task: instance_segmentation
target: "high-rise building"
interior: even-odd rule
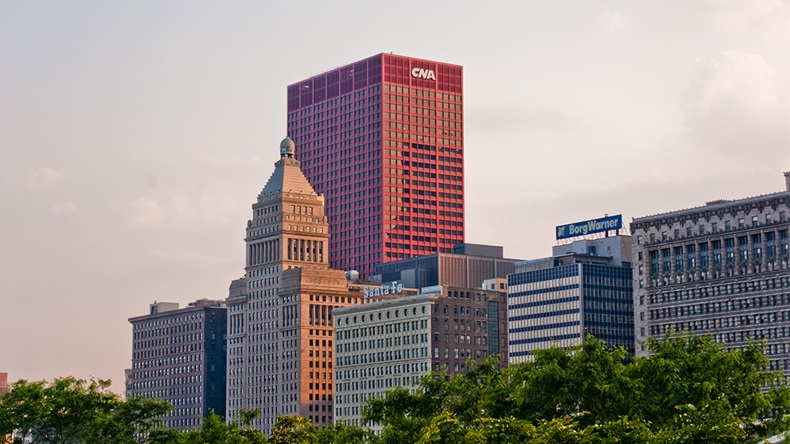
[[[246,260],[244,277],[231,282],[228,306],[227,419],[235,420],[239,409],[261,408],[262,415],[253,422],[254,427],[269,434],[279,414],[304,416],[311,419],[314,425],[326,425],[332,420],[333,342],[332,312],[335,308],[360,303],[362,294],[349,292],[344,271],[330,269],[328,263],[329,230],[324,210],[324,197],[316,193],[300,169],[300,162],[294,158],[295,144],[287,137],[280,145],[280,160],[276,162],[274,171],[252,207],[253,216],[246,228]]]
[[[201,299],[181,309],[177,303],[158,302],[152,303],[148,314],[128,319],[133,328],[132,367],[126,370],[126,398],[141,396],[168,401],[176,408],[162,419],[166,427],[184,430],[198,427],[202,419],[213,410],[216,414],[224,416],[226,386],[225,382],[226,348],[225,340],[227,312],[224,302]]]
[[[466,372],[469,360],[480,362],[490,356],[498,356],[501,367],[507,366],[507,321],[506,292],[473,288],[437,286],[423,289],[423,294],[411,296],[384,296],[371,303],[336,310],[334,314],[336,335],[335,402],[335,420],[350,424],[362,425],[360,421],[364,402],[369,398],[383,396],[385,391],[400,386],[414,390],[420,378],[432,370],[437,371],[446,370],[449,376]]]
[[[786,191],[735,200],[718,200],[709,202],[704,206],[634,219],[630,225],[634,241],[633,262],[637,268],[634,274],[634,295],[637,354],[646,354],[641,345],[649,336],[661,337],[671,331],[713,335],[716,341],[730,348],[739,348],[751,340],[766,340],[771,370],[780,370],[790,375],[790,246],[788,236],[790,228],[790,171],[785,174]]]
[[[623,346],[631,355],[634,351],[633,330],[633,298],[630,236],[617,235],[596,239],[583,239],[554,247],[552,257],[524,262],[517,264],[515,273],[508,276],[508,299],[509,359],[510,363],[528,360],[536,350],[554,346],[569,347],[580,345],[588,333],[603,340],[610,346],[616,347]]]
[[[464,241],[463,71],[461,66],[389,54],[379,54],[290,85],[287,89],[288,135],[297,143],[304,173],[317,192],[326,195],[326,211],[332,236],[329,240],[329,263],[334,269],[358,270],[363,278],[373,274],[375,264],[440,252],[451,252],[452,246]]]

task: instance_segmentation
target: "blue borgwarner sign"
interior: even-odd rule
[[[557,240],[612,230],[618,230],[622,228],[622,215],[615,215],[602,218],[585,221],[558,226],[556,228],[556,238]]]

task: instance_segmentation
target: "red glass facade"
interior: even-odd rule
[[[451,252],[453,245],[464,241],[463,118],[463,78],[461,66],[388,54],[379,54],[288,86],[288,134],[296,144],[296,158],[300,160],[303,172],[318,193],[324,194],[330,233],[329,258],[331,268],[359,271],[363,277],[374,273],[375,264],[439,252]]]

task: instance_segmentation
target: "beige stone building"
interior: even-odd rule
[[[335,317],[335,421],[362,426],[362,413],[364,402],[369,399],[383,396],[386,391],[398,386],[415,390],[420,378],[432,371],[446,371],[448,375],[465,374],[469,360],[479,362],[492,355],[498,356],[502,367],[507,366],[507,295],[505,287],[502,291],[463,287],[435,286],[422,289],[422,294],[406,295],[406,290],[366,299],[367,304],[335,310]],[[368,424],[378,431],[380,427],[375,424]],[[493,279],[488,285],[497,283]]]
[[[244,276],[232,282],[228,300],[227,418],[233,421],[239,409],[261,408],[262,414],[252,425],[269,434],[278,414],[303,416],[311,419],[315,425],[327,425],[332,419],[332,384],[333,344],[332,311],[336,308],[361,303],[362,295],[349,292],[344,272],[330,269],[328,265],[328,225],[324,210],[324,197],[317,194],[302,173],[299,162],[294,158],[295,144],[287,137],[280,146],[280,160],[275,163],[275,170],[252,206],[253,218],[248,221],[246,232],[246,263]]]
[[[647,354],[641,345],[649,336],[662,337],[671,331],[686,331],[698,334],[708,334],[729,349],[742,347],[751,340],[765,341],[770,370],[790,373],[790,234],[790,172],[785,172],[785,191],[734,200],[716,200],[699,207],[633,219],[631,227],[634,243],[632,260],[635,268],[633,278],[637,354]]]

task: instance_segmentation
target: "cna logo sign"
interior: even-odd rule
[[[411,70],[411,75],[416,78],[421,78],[431,80],[436,80],[435,74],[433,70],[428,70],[416,67]]]

